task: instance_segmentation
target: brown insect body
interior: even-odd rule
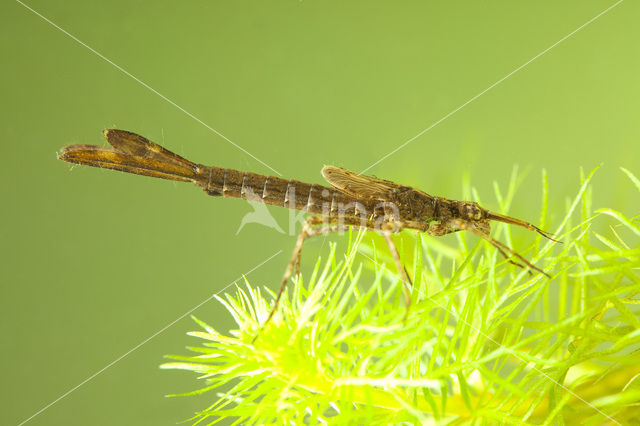
[[[363,226],[373,227],[376,222],[380,223],[385,220],[401,223],[403,229],[414,229],[424,232],[428,230],[431,222],[463,217],[461,207],[472,203],[461,202],[433,196],[404,185],[394,189],[384,198],[375,198],[351,191],[276,177],[212,166],[194,165],[196,172],[193,182],[202,187],[207,194],[211,195],[245,199],[320,215],[328,219],[343,218],[350,223],[364,221]],[[335,171],[337,167],[325,166],[323,172],[329,169]],[[353,173],[340,168],[341,172]],[[394,211],[390,206],[397,207]]]
[[[299,237],[291,260],[287,268],[271,317],[294,266],[299,259],[303,241],[306,237],[343,230],[350,225],[379,231],[384,235],[404,281],[410,283],[390,235],[405,229],[413,229],[436,236],[464,230],[474,233],[492,244],[504,257],[517,266],[524,267],[521,263],[511,260],[510,253],[525,265],[543,274],[548,275],[514,251],[489,235],[491,220],[517,225],[536,232],[554,241],[548,234],[528,222],[488,211],[474,202],[459,201],[433,196],[419,190],[370,176],[365,176],[335,166],[325,166],[321,172],[331,187],[230,169],[196,164],[134,133],[117,129],[104,130],[104,135],[111,147],[91,145],[72,145],[62,148],[59,159],[71,163],[116,170],[153,177],[193,183],[201,187],[208,195],[238,198],[304,211],[316,215],[308,220]]]

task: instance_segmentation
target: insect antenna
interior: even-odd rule
[[[515,225],[523,227],[530,230],[538,233],[544,237],[550,240],[559,243],[563,243],[551,237],[552,233],[544,231],[530,223],[522,220],[507,216],[492,212],[488,212],[487,219]]]

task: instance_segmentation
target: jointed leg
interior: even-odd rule
[[[408,316],[409,311],[411,304],[411,293],[409,288],[414,286],[410,279],[407,273],[406,269],[403,265],[398,251],[396,246],[389,231],[384,231],[382,233],[389,248],[399,273],[403,282],[402,287],[406,302],[406,308],[404,320],[406,320]]]
[[[324,235],[348,231],[350,227],[357,230],[358,228],[347,225],[325,225],[321,227],[313,228],[309,227],[306,234],[306,238],[308,238],[320,235]],[[295,270],[294,275],[298,275],[300,271],[301,255],[302,246],[297,255],[295,266]],[[316,225],[317,223],[315,221],[310,225]]]
[[[472,224],[459,220],[457,220],[452,223],[440,223],[430,226],[427,232],[433,236],[439,236],[462,230],[467,230],[479,236],[487,241],[494,246],[503,257],[510,263],[524,269],[525,265],[532,269],[550,277],[547,273],[534,265],[528,261],[522,256],[506,245],[494,239],[487,233]],[[524,265],[511,259],[508,252],[524,263]],[[539,231],[538,228],[532,226],[535,230]],[[546,234],[541,234],[550,239]]]
[[[318,235],[322,235],[335,232],[341,232],[346,230],[350,227],[347,225],[327,225],[317,228],[312,228],[323,223],[322,217],[316,216],[309,218],[298,236],[291,258],[285,270],[281,285],[269,315],[262,326],[266,325],[271,319],[275,313],[282,295],[294,268],[296,269],[296,275],[299,271],[300,257],[303,244],[306,238]],[[253,338],[253,342],[257,339],[258,335]]]
[[[306,222],[298,236],[291,258],[286,268],[281,284],[280,288],[277,294],[276,299],[268,317],[263,325],[268,323],[275,313],[280,299],[293,270],[295,264],[298,262],[304,241],[308,235],[312,225],[318,222],[319,217],[310,217]]]
[[[527,268],[522,264],[517,262],[509,258],[509,256],[501,246],[491,243],[506,260],[510,263],[518,267],[523,268]],[[500,243],[496,240],[494,241],[497,243],[501,244],[503,243]],[[531,273],[531,271],[528,272]]]
[[[343,232],[350,228],[359,229],[361,224],[360,220],[352,223],[333,225],[327,225],[321,216],[313,216],[308,219],[299,234],[290,260],[285,270],[281,284],[272,308],[266,320],[262,325],[266,325],[274,315],[287,283],[295,267],[295,274],[299,274],[301,252],[303,244],[306,238],[321,235],[325,235],[330,233]],[[402,265],[399,254],[390,235],[391,230],[386,230],[383,234],[388,244],[397,267],[404,283],[403,288],[407,304],[407,315],[411,302],[411,296],[408,287],[412,285],[405,268]],[[365,228],[369,229],[369,223],[365,223]],[[253,342],[257,339],[258,335],[253,338]],[[325,224],[320,227],[317,226]]]
[[[525,267],[523,265],[514,261],[510,260],[506,252],[510,253],[524,263],[528,267],[541,273],[550,278],[551,278],[549,274],[534,265],[527,260],[522,256],[509,247],[502,243],[492,238],[491,236],[472,227],[467,227],[466,229],[479,236],[487,241],[491,244],[498,249],[499,253],[507,259],[511,263],[515,265],[521,267]]]
[[[307,221],[308,228],[307,229],[306,237],[312,237],[320,235],[326,235],[332,233],[336,233],[348,231],[350,229],[357,231],[363,228],[370,229],[374,229],[373,222],[369,221],[363,221],[359,218],[354,218],[335,216],[326,217],[318,216],[312,216]],[[298,275],[300,270],[300,263],[301,253],[298,251],[296,262],[294,275]],[[315,228],[311,226],[320,226]]]
[[[463,229],[457,228],[453,228],[449,226],[445,223],[436,223],[429,226],[427,230],[428,235],[433,236],[441,236],[462,230]]]

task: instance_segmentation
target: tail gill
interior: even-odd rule
[[[199,166],[135,133],[117,129],[107,129],[103,133],[111,147],[91,145],[70,145],[61,149],[58,159],[70,163],[110,169],[147,176],[178,181],[195,181]]]

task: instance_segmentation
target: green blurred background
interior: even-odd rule
[[[191,374],[157,369],[165,353],[184,353],[184,347],[195,342],[184,333],[197,327],[187,316],[147,339],[275,253],[284,251],[248,276],[252,284],[276,287],[296,238],[252,223],[236,234],[242,216],[253,209],[243,201],[209,198],[193,186],[64,164],[55,159],[56,150],[69,143],[104,143],[100,131],[111,126],[135,131],[197,162],[273,174],[270,170],[114,66],[120,66],[287,177],[319,183],[321,166],[330,163],[360,172],[612,5],[613,1],[532,2],[248,1],[78,1],[54,2],[31,0],[26,4],[113,62],[104,60],[17,2],[2,3],[1,134],[2,149],[2,313],[0,349],[3,371],[0,419],[1,424],[19,424],[81,383],[80,387],[29,421],[34,425],[83,424],[176,424],[213,400],[213,395],[191,398],[163,398],[164,394],[192,390],[196,385]],[[594,207],[612,207],[632,216],[640,210],[640,197],[618,167],[622,166],[640,176],[640,42],[638,2],[625,1],[370,170],[373,174],[451,198],[462,197],[462,181],[468,177],[488,206],[495,208],[493,181],[505,186],[514,165],[529,171],[511,211],[515,216],[536,222],[539,216],[542,168],[549,172],[552,221],[563,213],[566,199],[577,193],[580,166],[588,170],[603,162],[595,178]],[[234,325],[217,301],[208,301],[194,313],[224,332]],[[305,249],[305,255],[326,254],[326,241],[318,240]],[[283,228],[287,229],[288,212],[270,209]]]

